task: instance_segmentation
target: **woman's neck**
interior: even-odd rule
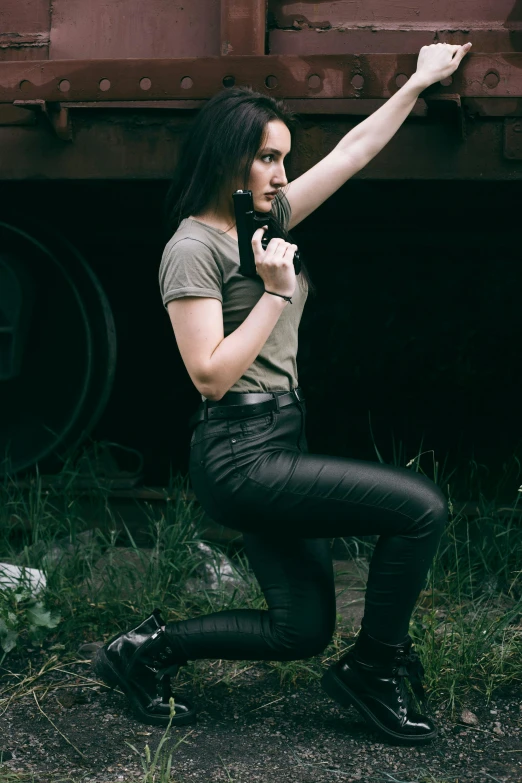
[[[206,210],[190,217],[196,220],[204,223],[212,227],[223,231],[237,239],[237,234],[235,222],[235,217],[211,210]]]

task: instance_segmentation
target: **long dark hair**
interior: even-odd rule
[[[221,193],[235,190],[234,183],[243,181],[243,189],[247,189],[251,167],[267,133],[267,123],[272,120],[280,120],[288,127],[293,142],[297,121],[296,117],[281,101],[255,91],[248,87],[236,87],[222,90],[210,99],[198,113],[184,140],[178,164],[165,201],[165,223],[170,236],[176,231],[181,221],[191,215],[196,215],[218,199]],[[307,282],[309,293],[314,294],[315,289],[303,260],[300,277]],[[290,235],[281,224],[276,224],[281,236],[288,241],[292,241]]]

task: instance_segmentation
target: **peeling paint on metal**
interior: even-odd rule
[[[169,114],[145,120],[146,106],[154,109],[154,100],[179,114],[182,106],[194,108],[223,87],[223,76],[234,75],[237,84],[248,84],[265,92],[267,75],[275,77],[278,84],[270,94],[308,106],[308,130],[301,140],[302,153],[299,165],[307,166],[330,149],[334,139],[352,120],[323,123],[312,117],[314,99],[318,107],[335,104],[348,113],[361,100],[384,100],[397,90],[397,74],[411,74],[415,68],[416,54],[422,45],[439,42],[462,43],[472,39],[474,53],[455,77],[452,89],[474,130],[462,148],[452,148],[455,177],[474,176],[487,157],[491,177],[512,176],[519,159],[518,124],[507,124],[505,153],[516,162],[502,165],[500,124],[508,111],[519,117],[522,107],[522,0],[325,0],[321,2],[268,0],[268,46],[273,57],[264,56],[265,0],[25,0],[0,0],[0,61],[14,61],[0,64],[0,95],[9,99],[46,99],[64,105],[82,99],[106,110],[70,109],[81,131],[66,154],[83,177],[101,176],[88,170],[82,138],[96,149],[109,126],[119,124],[124,175],[161,177],[168,150],[159,163],[146,160],[148,139],[141,145],[132,132],[139,126],[163,145],[162,125]],[[425,141],[432,138],[438,155],[445,156],[454,125],[426,129]],[[416,123],[401,128],[400,138],[416,140],[421,131]],[[382,157],[386,177],[405,163]],[[120,165],[109,150],[101,160],[115,173]],[[50,133],[41,146],[52,151],[56,141]],[[50,48],[51,56],[66,63],[43,64]],[[498,154],[485,153],[487,140],[494,142]],[[70,90],[59,92],[59,80],[70,80]],[[429,100],[444,99],[449,93],[441,88]],[[98,91],[100,80],[110,84],[107,92]],[[27,79],[27,90],[21,96],[20,79]],[[428,161],[419,177],[433,172]],[[44,123],[33,129],[39,140]],[[360,85],[352,79],[358,74],[365,80]],[[132,108],[141,101],[143,115]],[[259,58],[250,58],[255,44]],[[146,93],[139,87],[147,79]],[[120,111],[111,114],[120,101]]]
[[[521,7],[517,0],[422,0],[416,3],[406,4],[400,0],[326,0],[320,3],[306,2],[289,2],[285,0],[269,0],[269,9],[278,26],[291,26],[291,18],[305,18],[310,26],[320,26],[326,17],[332,25],[344,23],[349,27],[359,23],[380,25],[387,22],[398,24],[416,22],[433,27],[441,27],[449,22],[474,27],[476,23],[500,23],[522,21]]]
[[[324,71],[323,87],[320,91],[316,93],[318,97],[328,98],[337,94],[343,90],[343,85],[344,75],[342,71],[335,69],[325,68]]]
[[[34,47],[45,47],[49,45],[49,35],[45,33],[24,34],[20,33],[0,33],[0,49],[11,48]]]
[[[293,58],[288,61],[288,69],[291,75],[295,81],[299,82],[303,82],[310,73],[310,66],[305,60]]]
[[[308,2],[289,2],[285,0],[269,0],[269,47],[271,53],[299,55],[389,51],[404,52],[415,51],[420,37],[425,36],[420,45],[439,42],[461,44],[471,38],[476,52],[522,51],[522,3],[518,0],[426,0],[413,4],[392,0],[361,0],[327,1],[319,4]],[[290,32],[299,32],[300,36],[284,36]]]

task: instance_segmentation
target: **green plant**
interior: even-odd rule
[[[268,662],[269,668],[275,670],[279,676],[279,680],[280,686],[295,687],[298,682],[302,684],[307,684],[321,678],[321,669],[318,659],[312,659],[312,661],[302,661],[298,660],[294,661],[278,661]]]
[[[47,580],[45,598],[36,613],[44,623],[53,622],[59,614],[63,620],[56,626],[32,624],[41,639],[54,630],[53,649],[63,649],[63,659],[85,641],[100,641],[132,626],[155,606],[161,607],[168,622],[233,608],[266,609],[266,602],[242,551],[226,552],[233,560],[239,577],[234,591],[223,584],[215,591],[204,585],[201,574],[209,555],[201,553],[199,527],[201,510],[188,491],[188,476],[174,476],[166,492],[168,499],[162,508],[150,505],[140,539],[118,518],[104,484],[92,490],[89,500],[95,523],[86,515],[86,507],[75,487],[75,470],[68,466],[53,484],[47,484],[38,475],[22,484],[7,478],[0,487],[0,559],[44,570]],[[520,494],[507,506],[481,495],[479,483],[472,497],[478,498],[479,513],[471,519],[458,511],[454,497],[462,498],[462,486],[449,484],[455,472],[445,466],[441,473],[433,452],[432,475],[448,497],[451,517],[430,571],[427,586],[419,598],[410,629],[426,668],[426,682],[435,701],[454,710],[471,690],[479,690],[488,699],[500,685],[521,683],[522,535]],[[347,637],[338,632],[323,655],[307,661],[273,662],[260,666],[258,672],[275,671],[283,687],[309,683],[319,676],[321,667],[345,652]],[[203,661],[194,661],[180,671],[180,679],[205,688],[224,681],[233,687],[242,671],[259,665],[254,662]],[[11,601],[10,608],[1,613],[4,644],[11,645],[16,628],[7,625],[17,616],[19,634],[35,617],[23,600],[17,602],[6,593],[2,602]],[[351,538],[347,547],[351,555],[368,560],[374,544],[367,539]],[[401,446],[393,451],[397,463],[421,473],[421,452],[410,461]],[[513,467],[520,475],[520,463],[515,456],[504,472],[513,487]],[[67,544],[67,556],[52,559],[48,553]],[[207,541],[216,558],[227,550]],[[468,469],[471,477],[478,480],[479,473],[474,462]],[[198,589],[188,589],[191,579]]]
[[[171,776],[173,753],[186,739],[193,731],[188,732],[185,736],[177,740],[172,751],[168,753],[162,749],[169,738],[172,722],[175,715],[175,707],[174,698],[171,697],[169,701],[170,707],[170,716],[168,724],[155,752],[153,757],[148,743],[145,747],[143,754],[133,745],[127,741],[126,744],[136,753],[140,756],[140,760],[144,774],[142,783],[176,783]]]
[[[454,714],[473,690],[482,693],[488,701],[499,687],[522,684],[522,546],[521,471],[521,463],[516,454],[504,464],[499,489],[506,493],[505,484],[513,488],[514,501],[507,504],[485,498],[481,491],[479,467],[474,460],[470,460],[467,485],[473,499],[478,499],[476,515],[470,518],[456,508],[454,496],[463,497],[463,483],[451,485],[449,480],[455,473],[455,469],[447,471],[446,461],[441,475],[434,451],[420,452],[407,462],[400,443],[397,450],[394,442],[393,452],[394,464],[426,474],[420,466],[420,457],[425,453],[432,454],[432,480],[442,488],[448,498],[449,520],[428,575],[426,590],[421,593],[410,624],[410,632],[421,655],[426,674],[426,684],[434,700],[441,706],[445,706]],[[356,538],[350,542],[352,547],[371,556],[372,545]],[[375,450],[379,460],[384,461],[374,442]]]
[[[59,615],[48,610],[42,601],[33,596],[29,587],[22,585],[15,587],[5,587],[0,590],[0,646],[3,651],[0,664],[4,661],[6,655],[15,648],[20,638],[24,637],[31,646],[40,646],[50,630],[55,629],[61,619]]]

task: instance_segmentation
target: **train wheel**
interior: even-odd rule
[[[13,474],[35,466],[48,471],[58,468],[61,462],[90,432],[105,408],[112,386],[116,363],[116,337],[113,316],[106,296],[98,280],[84,259],[64,237],[40,224],[15,217],[12,222],[0,222],[0,475]]]

